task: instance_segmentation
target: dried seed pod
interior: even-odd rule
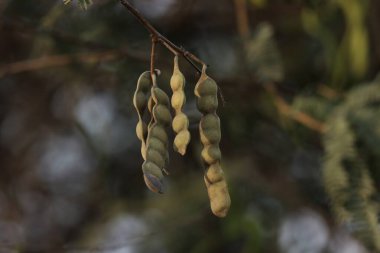
[[[188,130],[189,122],[187,116],[181,111],[186,101],[184,90],[185,84],[185,79],[183,75],[179,69],[178,60],[178,56],[174,56],[174,67],[172,76],[170,81],[170,85],[173,92],[171,100],[171,104],[175,111],[175,116],[172,125],[173,129],[176,134],[173,145],[174,146],[174,150],[178,152],[182,155],[186,154],[186,149],[191,137]]]
[[[207,76],[206,72],[206,67],[204,66],[199,80],[196,85],[194,93],[197,97],[197,106],[200,112],[203,114],[199,125],[200,138],[203,145],[202,158],[207,167],[204,178],[208,193],[212,212],[219,217],[224,217],[227,215],[231,202],[226,181],[224,175],[223,171],[220,165],[221,155],[219,144],[221,138],[220,123],[219,117],[216,114],[216,110],[218,106],[217,93],[218,87],[214,80]]]
[[[136,134],[138,138],[141,142],[141,153],[145,161],[145,159],[146,143],[145,143],[147,135],[147,126],[145,122],[143,121],[142,116],[147,106],[148,96],[149,91],[151,84],[150,72],[146,71],[141,74],[138,80],[136,89],[134,94],[133,101],[134,106],[136,109],[138,116],[138,123],[136,126]]]
[[[214,214],[219,217],[224,217],[227,215],[231,202],[228,191],[228,187],[222,170],[219,163],[215,163],[209,167],[204,177],[204,179],[207,189],[210,200],[211,209]]]
[[[181,111],[182,108],[186,101],[185,94],[182,90],[176,90],[178,91],[173,91],[173,94],[171,100],[171,104],[173,108],[177,111]]]

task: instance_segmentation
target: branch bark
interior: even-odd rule
[[[197,57],[191,53],[187,51],[181,47],[179,47],[172,42],[160,33],[152,26],[148,20],[143,17],[139,11],[135,8],[126,0],[120,0],[121,4],[143,25],[150,34],[152,38],[152,39],[161,44],[169,50],[175,54],[177,54],[182,56],[199,72],[197,73],[201,73],[201,69],[193,62],[197,62],[203,66],[207,66],[207,64]]]

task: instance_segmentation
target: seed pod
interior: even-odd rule
[[[148,188],[152,191],[158,193],[162,193],[163,188],[162,183],[163,175],[161,170],[158,166],[151,162],[147,161],[145,161],[142,166],[143,174],[144,176],[144,180]]]
[[[158,104],[162,104],[166,106],[170,105],[169,104],[169,98],[167,94],[164,91],[157,87],[153,87],[152,90],[152,97],[154,101]]]
[[[208,114],[201,118],[199,127],[201,142],[206,145],[215,144],[219,143],[221,138],[221,131],[217,129],[220,129],[220,122],[219,117],[215,114]]]
[[[176,110],[181,111],[182,108],[186,101],[185,94],[182,90],[176,90],[178,91],[174,91],[171,99],[171,103],[172,107]]]
[[[219,144],[221,136],[220,125],[220,120],[216,113],[216,110],[218,106],[217,93],[218,87],[214,80],[207,76],[206,72],[206,68],[204,65],[201,76],[196,85],[194,93],[197,97],[197,106],[200,112],[203,114],[199,125],[200,138],[203,145],[203,149],[201,155],[204,162],[207,166],[204,178],[208,193],[212,212],[219,217],[224,217],[227,215],[231,202],[226,181],[224,175],[223,171],[220,165],[221,155]]]
[[[205,73],[205,71],[202,71],[202,74],[195,88],[195,95],[200,98],[200,97],[213,96],[217,94],[218,87],[215,81],[209,77]]]
[[[205,163],[206,163],[209,165],[211,165],[217,162],[221,159],[221,152],[218,145],[205,145],[201,153],[201,155]]]
[[[142,73],[139,78],[137,84],[136,90],[134,94],[133,101],[134,106],[136,109],[138,116],[138,122],[136,126],[136,134],[138,138],[141,142],[141,153],[145,161],[145,159],[146,143],[145,143],[147,135],[147,127],[145,122],[143,121],[142,116],[147,106],[148,97],[149,89],[151,85],[150,71],[145,71],[147,72]]]
[[[173,142],[174,150],[178,152],[182,155],[186,154],[186,149],[191,137],[188,130],[189,122],[187,116],[181,111],[186,101],[184,90],[185,84],[185,79],[179,68],[178,60],[178,56],[174,56],[174,64],[173,73],[170,81],[170,85],[173,92],[171,100],[171,104],[175,112],[175,116],[173,120],[172,127],[176,135]]]
[[[208,96],[200,97],[197,102],[197,106],[199,110],[200,111],[204,113],[210,113],[215,112],[218,106],[218,101],[217,96],[210,95],[206,95]]]
[[[161,155],[160,151],[155,149],[150,146],[148,150],[147,148],[147,152],[146,155],[147,161],[150,161],[155,164],[160,168],[164,168],[165,164],[165,156]]]
[[[188,127],[189,123],[187,116],[184,113],[180,112],[174,118],[172,123],[172,127],[174,131],[178,133],[179,132],[183,129]]]
[[[169,126],[172,120],[172,117],[169,109],[168,106],[166,106],[162,104],[158,104],[154,106],[153,111],[153,116],[155,120],[155,122],[157,122],[163,125],[164,126]]]
[[[181,131],[175,136],[174,143],[174,150],[183,155],[186,153],[186,147],[190,139],[190,132],[188,131]]]
[[[211,209],[214,214],[219,217],[225,217],[231,204],[231,200],[228,191],[227,183],[224,178],[222,168],[215,166],[212,167],[210,166],[204,177],[204,180],[207,188],[207,192],[209,196],[210,200]],[[207,175],[212,174],[214,181],[211,180],[212,176]]]
[[[153,85],[151,89],[151,96],[148,101],[148,108],[152,116],[148,128],[148,134],[146,144],[146,160],[142,167],[144,174],[144,180],[148,188],[153,192],[162,193],[162,185],[163,175],[162,171],[166,171],[165,166],[168,160],[168,138],[165,127],[170,124],[172,119],[169,108],[169,99],[165,92],[159,88],[157,86],[155,82],[155,74],[153,77]]]

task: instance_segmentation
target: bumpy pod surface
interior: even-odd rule
[[[151,72],[147,71],[143,73],[139,77],[133,99],[133,103],[138,115],[138,122],[136,126],[136,134],[138,138],[141,142],[141,153],[145,161],[146,144],[147,130],[147,124],[143,121],[142,116],[147,106],[150,88],[151,86],[151,80],[150,73]]]
[[[170,81],[170,85],[173,93],[171,99],[171,104],[175,112],[175,116],[173,120],[172,127],[176,134],[173,145],[175,151],[176,151],[182,155],[186,153],[187,146],[191,138],[189,130],[188,132],[189,121],[186,115],[181,111],[186,101],[184,90],[185,84],[185,79],[179,68],[178,60],[178,56],[174,56],[174,64],[173,73]]]
[[[163,172],[168,159],[168,136],[166,132],[165,127],[169,125],[172,119],[169,108],[169,99],[165,92],[154,85],[151,89],[151,98],[148,104],[149,110],[153,116],[148,127],[148,134],[146,144],[146,160],[143,165],[142,168],[144,175],[144,180],[148,188],[152,191],[158,193],[162,193],[163,183],[162,184],[163,176],[162,170]]]
[[[214,163],[208,168],[205,174],[204,179],[207,189],[210,200],[210,204],[213,212],[216,216],[220,217],[224,217],[227,215],[230,205],[231,201],[229,196],[228,187],[224,175],[223,171],[221,168],[220,163]]]
[[[218,87],[214,80],[207,76],[204,67],[200,78],[196,85],[194,92],[197,98],[197,106],[200,112],[203,114],[199,125],[200,138],[203,145],[202,158],[207,167],[204,177],[204,180],[207,188],[211,209],[214,214],[219,217],[224,217],[227,215],[231,202],[226,181],[220,164],[221,154],[219,144],[221,138],[220,121],[216,113],[216,110],[218,106],[217,93]]]

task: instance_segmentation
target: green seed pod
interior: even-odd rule
[[[160,104],[167,105],[168,107],[169,103],[169,98],[167,94],[161,89],[157,87],[153,87],[152,90],[152,95],[153,99],[155,99],[156,104]]]
[[[136,92],[133,99],[133,103],[136,109],[141,112],[142,111],[144,111],[146,106],[147,102],[146,94],[140,91],[141,92]]]
[[[144,111],[146,106],[147,98],[148,93],[151,86],[150,72],[148,71],[144,71],[140,76],[138,80],[136,89],[133,100],[134,105],[137,111],[142,115],[143,111]]]
[[[206,145],[217,144],[219,144],[221,138],[220,123],[219,117],[215,114],[207,114],[202,117],[200,122],[199,127],[201,142]]]
[[[168,137],[167,135],[164,127],[156,123],[154,123],[149,130],[148,137],[149,140],[150,136],[153,136],[158,139],[164,143],[167,143],[168,141]]]
[[[151,80],[150,71],[144,71],[140,76],[137,83],[138,89],[139,90],[146,94],[148,93],[150,89],[152,84],[151,85]]]
[[[217,129],[220,128],[220,121],[219,117],[215,114],[205,114],[201,119],[200,124],[200,128],[201,128],[205,130],[213,129]]]
[[[161,170],[158,166],[151,162],[147,161],[145,161],[142,166],[142,168],[144,176],[144,180],[148,188],[152,191],[158,193],[162,193],[163,188],[162,183],[163,175]]]
[[[156,122],[165,126],[169,125],[171,123],[172,119],[172,117],[170,111],[168,107],[162,104],[158,104],[154,106],[153,111],[153,116]]]
[[[203,97],[217,94],[218,87],[215,81],[206,75],[205,71],[203,71],[200,78],[195,87],[195,95],[198,97]]]
[[[165,156],[162,155],[159,151],[152,148],[149,141],[146,153],[146,160],[151,162],[158,166],[159,168],[163,168],[165,165]]]
[[[167,149],[168,137],[164,127],[171,123],[172,119],[169,107],[169,98],[164,91],[158,88],[155,75],[152,76],[153,81],[153,85],[151,89],[151,96],[148,101],[148,108],[151,113],[151,120],[148,127],[148,132],[146,146],[146,163],[143,164],[144,179],[148,188],[154,192],[162,193],[162,180],[163,176],[162,171],[166,172],[165,168],[168,158],[168,151]]]
[[[143,121],[142,116],[147,106],[148,97],[149,89],[151,85],[150,71],[145,71],[147,72],[142,73],[139,78],[137,84],[136,90],[134,94],[133,101],[133,103],[136,109],[138,116],[138,122],[136,128],[136,134],[138,138],[141,142],[141,153],[145,161],[146,143],[145,143],[147,136],[147,127],[145,122]]]
[[[206,113],[210,113],[215,112],[218,106],[218,100],[216,95],[206,95],[208,96],[200,97],[197,101],[197,106],[200,112]]]
[[[149,141],[149,147],[154,150],[160,153],[160,155],[166,158],[167,148],[167,144],[163,142],[159,139],[152,136]]]
[[[200,129],[200,134],[201,142],[206,145],[219,144],[219,143],[221,139],[221,132],[216,129],[214,130],[208,129],[210,130],[204,130]]]
[[[221,159],[221,153],[219,147],[216,145],[211,145],[204,147],[201,153],[201,155],[203,159],[206,163],[210,165],[217,162]]]
[[[217,92],[218,87],[214,80],[207,76],[206,72],[206,68],[204,65],[201,76],[195,88],[194,92],[197,97],[197,106],[200,112],[203,114],[199,125],[200,138],[203,145],[203,149],[201,155],[203,160],[207,166],[207,169],[204,178],[208,193],[212,212],[219,217],[226,217],[231,202],[226,181],[220,164],[221,154],[219,147],[219,143],[221,138],[220,123],[219,117],[215,114],[218,106]]]

